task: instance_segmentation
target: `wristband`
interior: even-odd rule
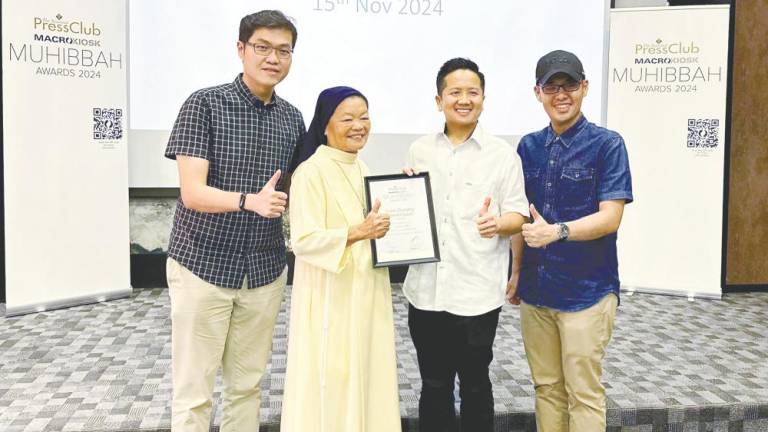
[[[241,193],[239,203],[239,209],[242,211],[248,211],[245,207],[247,193]]]

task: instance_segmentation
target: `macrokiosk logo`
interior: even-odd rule
[[[96,36],[100,36],[102,31],[96,24],[95,22],[88,23],[81,20],[65,20],[63,15],[58,14],[52,19],[37,17],[33,17],[33,26],[36,31],[41,31],[59,33],[65,33],[79,35]]]
[[[660,38],[657,38],[655,43],[639,43],[634,45],[634,55],[647,55],[670,54],[674,55],[683,54],[698,54],[701,48],[692,41],[688,42],[678,41],[666,43]]]

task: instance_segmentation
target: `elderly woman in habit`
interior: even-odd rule
[[[371,124],[368,112],[368,101],[360,92],[348,87],[335,87],[321,91],[307,136],[299,151],[290,191],[290,219],[292,248],[296,257],[291,303],[287,366],[281,421],[281,432],[400,432],[400,420],[391,290],[387,268],[373,268],[370,240],[384,236],[389,228],[389,216],[379,212],[380,203],[377,199],[368,212],[364,192],[363,180],[369,169],[358,157],[358,152],[366,145]]]

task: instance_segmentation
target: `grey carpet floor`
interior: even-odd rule
[[[170,337],[169,298],[165,289],[142,289],[126,299],[11,318],[0,318],[0,432],[54,431],[164,431],[170,428]],[[768,431],[768,293],[730,294],[720,301],[700,300],[638,294],[622,297],[613,338],[604,365],[604,378],[609,398],[608,431]],[[497,431],[535,431],[533,390],[520,336],[518,307],[506,305],[500,318],[491,373],[494,386]],[[415,353],[407,330],[407,303],[398,287],[394,287],[394,297],[400,396],[404,430],[414,431],[420,382]],[[272,360],[263,382],[262,431],[278,431],[285,362],[287,326],[286,300],[276,327]],[[220,423],[220,378],[215,386],[213,430]]]

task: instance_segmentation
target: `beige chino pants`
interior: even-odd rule
[[[172,412],[172,431],[177,432],[209,432],[214,381],[218,367],[222,367],[224,387],[222,392],[223,416],[220,428],[221,432],[257,432],[259,428],[259,413],[261,402],[260,382],[271,353],[273,330],[283,297],[287,278],[287,270],[271,284],[247,290],[247,279],[241,289],[221,288],[204,281],[170,257],[167,262],[167,276],[171,301],[172,335],[172,379],[173,389]]]
[[[535,404],[537,428],[539,432],[597,432],[606,430],[606,402],[605,389],[601,382],[603,358],[612,333],[618,300],[615,295],[609,294],[592,307],[576,312],[562,312],[547,308],[521,304],[521,327],[526,354],[534,383],[536,398]]]

